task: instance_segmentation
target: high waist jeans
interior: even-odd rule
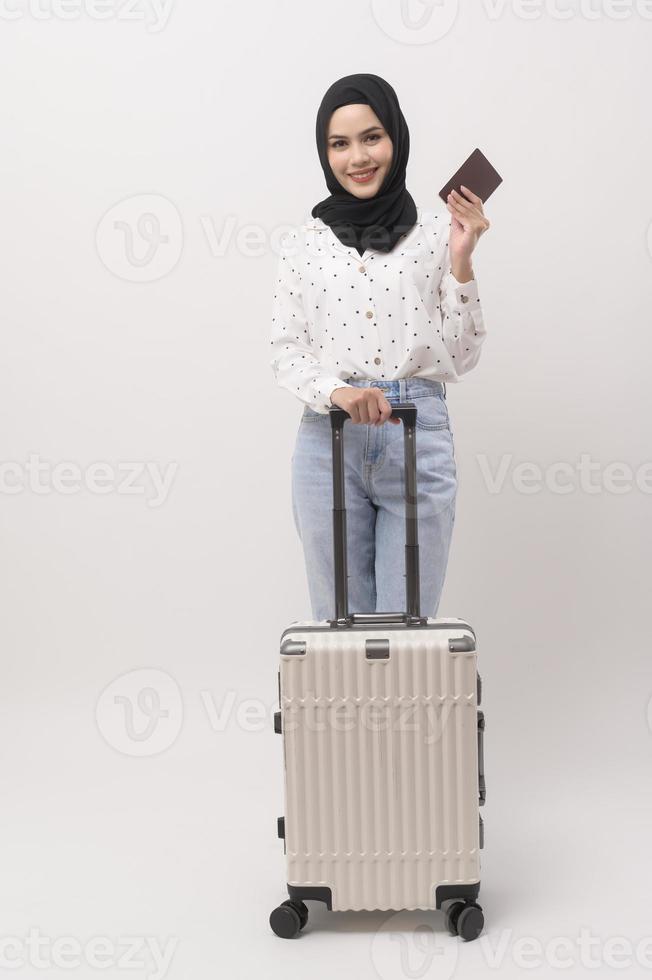
[[[405,492],[403,423],[354,424],[348,418],[343,425],[344,475],[348,554],[348,612],[405,612]],[[385,382],[347,378],[349,385],[381,388],[390,403],[413,401],[417,407],[416,430],[418,539],[420,562],[420,615],[436,616],[443,587],[455,515],[457,481],[453,437],[447,408],[445,383],[428,379],[408,378]],[[333,530],[332,431],[329,414],[317,413],[305,405],[298,431],[292,461],[292,498],[294,522],[303,548],[313,619],[319,621],[335,617]]]

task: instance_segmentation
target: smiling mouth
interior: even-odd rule
[[[378,167],[357,173],[352,173],[348,175],[357,182],[362,182],[370,179],[376,174]]]

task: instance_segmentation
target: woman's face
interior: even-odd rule
[[[349,192],[360,198],[372,198],[380,189],[389,170],[393,152],[393,145],[388,134],[369,105],[363,104],[350,104],[339,108],[332,113],[327,132],[327,150],[329,164],[339,183]],[[358,180],[352,175],[371,169],[375,171],[369,179]]]

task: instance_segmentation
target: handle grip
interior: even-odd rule
[[[354,613],[349,616],[352,625],[372,625],[376,624],[381,625],[389,625],[401,623],[407,625],[412,621],[407,612],[384,612],[380,611],[371,613]]]
[[[396,417],[401,419],[405,425],[411,426],[415,426],[416,422],[417,409],[414,403],[406,402],[392,406],[391,416]],[[351,418],[350,414],[343,408],[338,406],[329,408],[331,420],[331,425],[334,429],[337,426],[341,428],[346,420]]]

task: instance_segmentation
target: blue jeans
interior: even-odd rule
[[[406,608],[405,585],[405,492],[403,423],[378,425],[356,424],[346,419],[343,429],[348,560],[348,612],[403,612]],[[390,403],[412,401],[416,404],[417,503],[420,568],[420,615],[436,616],[443,587],[455,515],[457,480],[453,439],[447,407],[445,383],[428,379],[408,378],[385,382],[347,378],[348,385],[381,388]],[[313,619],[319,621],[335,617],[333,537],[332,431],[329,414],[317,413],[305,405],[298,431],[292,461],[292,498],[294,522],[303,548]]]

